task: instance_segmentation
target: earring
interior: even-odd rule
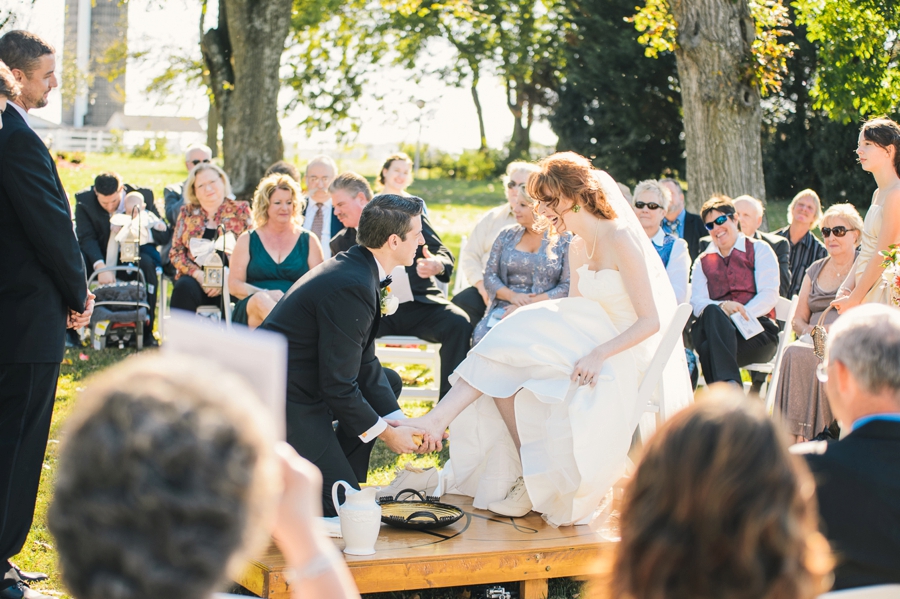
[[[581,208],[580,205],[576,204],[571,208],[572,212],[577,213],[579,212]]]

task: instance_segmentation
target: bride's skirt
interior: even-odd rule
[[[656,336],[605,361],[597,387],[581,386],[569,381],[575,362],[631,325],[634,320],[614,322],[600,304],[584,298],[565,298],[523,307],[494,327],[457,368],[452,379],[461,378],[485,394],[452,421],[450,451],[457,490],[474,497],[474,506],[485,510],[490,502],[503,499],[518,476],[523,476],[535,510],[554,526],[587,523],[609,489],[622,476],[633,433],[644,409],[637,405],[637,390],[656,344]],[[492,398],[514,396],[517,427],[522,445],[520,461],[511,438]]]

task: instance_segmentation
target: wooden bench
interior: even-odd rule
[[[360,592],[365,593],[400,591],[442,587],[516,582],[520,584],[519,599],[544,599],[547,595],[548,579],[560,577],[605,577],[609,575],[615,543],[607,539],[616,533],[607,529],[599,517],[592,525],[554,528],[546,524],[538,514],[532,513],[523,518],[507,518],[473,508],[471,498],[457,495],[445,495],[441,501],[458,506],[467,513],[455,525],[429,532],[406,531],[382,525],[374,556],[345,556]],[[284,575],[285,565],[284,559],[273,544],[261,558],[252,562],[238,582],[256,595],[272,599],[290,599],[290,589]],[[343,549],[343,540],[335,539],[337,546]]]

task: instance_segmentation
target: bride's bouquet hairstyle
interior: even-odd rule
[[[538,163],[539,171],[529,176],[527,187],[528,195],[560,215],[571,210],[576,212],[583,209],[598,217],[609,220],[616,218],[616,213],[610,204],[602,188],[600,181],[595,175],[595,169],[588,159],[573,152],[560,152],[543,159]]]
[[[363,209],[360,218],[357,234],[357,242],[367,248],[374,249],[381,248],[387,242],[391,235],[397,234],[403,241],[412,228],[411,218],[423,214],[424,201],[420,198],[413,196],[408,197],[390,194],[376,195]]]
[[[676,415],[652,437],[627,491],[621,515],[621,541],[614,571],[614,596],[635,599],[811,599],[828,589],[833,562],[827,541],[819,532],[814,480],[801,457],[789,453],[786,436],[760,406],[749,405],[741,392],[719,387]]]

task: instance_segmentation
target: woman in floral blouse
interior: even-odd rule
[[[185,184],[185,194],[186,202],[180,211],[174,232],[170,260],[176,270],[176,279],[171,298],[171,308],[194,312],[202,305],[221,305],[221,288],[203,289],[203,267],[196,262],[190,250],[191,239],[215,239],[220,225],[237,237],[252,227],[251,211],[248,203],[231,199],[232,193],[228,176],[220,167],[211,163],[203,163],[194,168]]]

